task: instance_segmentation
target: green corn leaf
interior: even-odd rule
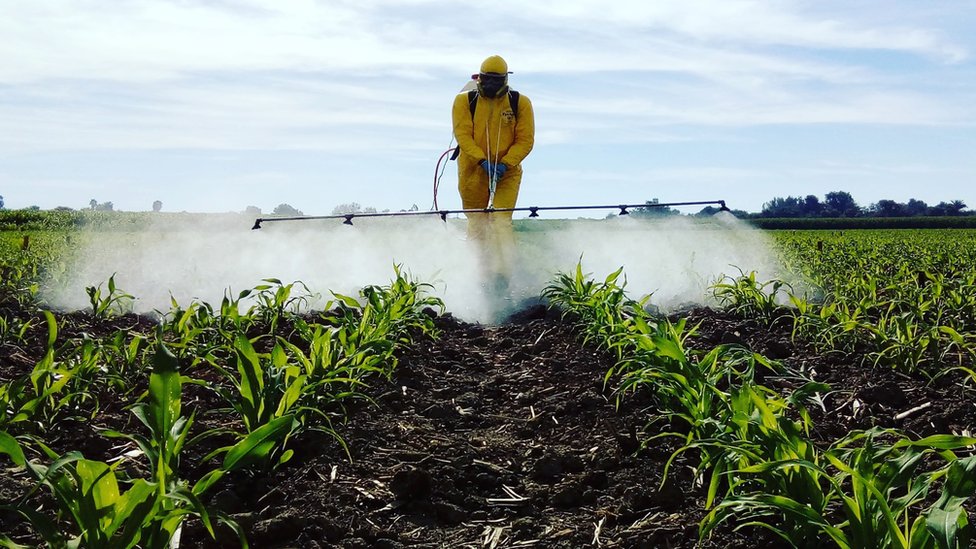
[[[21,545],[14,542],[8,537],[6,535],[0,534],[0,547],[8,549],[31,549],[29,546]],[[5,506],[0,506],[0,509],[5,509]]]
[[[295,375],[293,380],[282,396],[277,410],[275,416],[283,416],[302,396],[306,389],[307,375],[298,375],[299,367],[292,367]]]
[[[206,474],[192,486],[192,492],[198,496],[203,494],[226,474],[226,471],[220,469],[216,469]]]
[[[619,277],[623,271],[623,265],[615,271],[609,274],[605,279],[604,284],[608,286],[614,285]]]
[[[726,468],[726,464],[724,460],[720,460],[719,462],[715,463],[710,473],[711,477],[709,481],[705,504],[705,509],[709,511],[716,499],[722,478],[725,476]]]
[[[258,355],[246,335],[239,333],[235,339],[235,348],[238,354],[237,364],[240,375],[239,388],[241,397],[243,401],[242,406],[245,410],[244,419],[250,429],[256,428],[255,423],[260,421],[264,413],[262,395],[264,388],[264,372]]]
[[[105,530],[106,535],[112,536],[121,529],[123,533],[121,537],[115,538],[120,546],[126,547],[131,546],[140,539],[141,531],[148,518],[154,514],[154,508],[157,503],[154,497],[157,490],[157,485],[142,479],[136,479],[126,492],[117,498],[113,503],[112,521]]]
[[[898,440],[893,446],[894,448],[909,447],[932,448],[947,450],[951,450],[976,445],[976,437],[969,437],[954,435],[940,434],[938,435],[932,435],[918,440],[902,439]]]
[[[959,345],[965,345],[965,338],[954,329],[951,326],[938,326],[938,330],[942,333],[948,336],[955,343]]]
[[[952,463],[949,468],[940,498],[928,511],[926,517],[926,527],[935,540],[940,549],[961,549],[970,546],[972,531],[963,504],[976,493],[976,456],[971,456]]]
[[[168,494],[169,497],[182,501],[188,505],[189,509],[196,513],[213,539],[215,535],[209,513],[206,507],[194,492],[185,488],[181,488]]]
[[[687,360],[683,350],[678,342],[673,339],[656,336],[652,338],[657,349],[658,354],[679,362]]]
[[[81,459],[74,465],[80,481],[81,494],[86,494],[91,498],[91,502],[98,517],[97,522],[103,531],[111,521],[110,512],[119,499],[120,495],[117,479],[109,466],[103,462]],[[91,517],[89,524],[95,521],[95,517]]]
[[[222,467],[225,471],[233,471],[266,458],[274,449],[276,444],[284,440],[298,425],[294,415],[290,414],[275,419],[253,431],[230,449],[225,457]]]
[[[348,307],[356,309],[360,308],[360,304],[355,298],[337,293],[332,293],[339,301]]]
[[[57,340],[58,330],[57,322],[52,312],[47,310],[43,311],[48,327],[48,332],[47,347],[52,348]]]
[[[178,361],[165,345],[159,344],[153,359],[153,370],[150,376],[149,386],[150,404],[151,415],[154,419],[154,427],[158,436],[166,436],[174,422],[181,416],[181,380],[178,370]]]
[[[3,431],[0,431],[0,454],[7,454],[15,464],[20,467],[24,467],[26,464],[26,458],[20,445],[14,437]]]

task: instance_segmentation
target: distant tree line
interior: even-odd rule
[[[823,230],[892,229],[976,229],[976,215],[963,215],[959,216],[927,216],[905,217],[870,217],[866,216],[849,218],[751,218],[744,220],[756,228],[768,230]]]
[[[763,204],[762,210],[756,213],[733,209],[731,214],[744,219],[783,219],[850,218],[891,218],[976,216],[976,211],[969,211],[967,205],[961,200],[942,201],[934,205],[913,198],[904,203],[888,199],[884,199],[866,206],[859,205],[849,192],[842,191],[828,192],[821,200],[817,195],[776,197]],[[631,213],[638,217],[664,217],[681,215],[680,211],[662,204],[656,198],[645,202],[643,206],[632,209]],[[333,216],[350,213],[377,213],[377,208],[364,207],[357,202],[337,205],[332,212]],[[271,213],[277,216],[303,216],[302,211],[284,203],[278,205]],[[92,198],[87,209],[94,211],[115,211],[111,201],[101,203]],[[719,207],[707,206],[694,215],[706,216],[718,213]],[[255,206],[249,206],[245,209],[244,214],[261,215],[261,209]],[[152,210],[159,213],[162,209],[162,202],[157,200],[152,203]],[[416,211],[419,207],[415,204],[408,209],[399,211]],[[58,207],[56,211],[73,211],[69,207]],[[0,209],[4,208],[4,199],[0,194]],[[27,210],[40,210],[35,205]],[[611,218],[617,214],[608,214]]]
[[[912,198],[905,203],[884,199],[865,207],[860,206],[849,193],[842,191],[834,191],[826,194],[822,202],[816,195],[808,195],[802,198],[797,196],[776,197],[764,204],[761,212],[748,216],[759,218],[840,218],[867,217],[946,217],[972,215],[976,212],[965,212],[967,205],[961,200],[944,201],[932,206],[921,200]]]
[[[114,211],[114,204],[110,201],[99,203],[96,199],[92,198],[89,203],[89,209],[93,211]]]
[[[667,217],[677,215],[681,215],[680,211],[666,205],[661,205],[659,199],[655,198],[645,202],[645,206],[635,208],[629,213],[637,217]]]

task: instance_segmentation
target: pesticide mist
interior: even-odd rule
[[[81,235],[82,243],[73,264],[55,287],[47,288],[45,298],[62,309],[80,309],[89,306],[85,287],[103,285],[113,274],[117,287],[136,297],[135,312],[168,311],[173,300],[185,307],[192,299],[218,304],[226,292],[233,295],[262,283],[262,279],[275,278],[286,284],[300,280],[316,297],[311,307],[322,307],[334,292],[355,296],[364,285],[386,285],[394,276],[393,268],[396,263],[415,280],[434,284],[433,293],[444,300],[449,311],[465,321],[495,323],[525,304],[535,301],[557,272],[574,272],[578,263],[598,281],[623,266],[629,296],[636,298],[652,293],[651,303],[665,310],[687,304],[708,302],[708,287],[725,275],[756,271],[763,280],[783,275],[769,240],[763,234],[725,213],[705,221],[681,217],[647,221],[626,216],[607,220],[519,220],[517,266],[507,295],[489,295],[474,246],[466,240],[464,220],[441,221],[437,216],[413,218],[357,219],[353,227],[332,221],[266,223],[261,230],[250,230],[247,221],[235,215],[185,223],[157,222],[130,232],[100,232]]]

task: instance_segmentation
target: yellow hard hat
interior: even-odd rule
[[[480,74],[486,74],[490,73],[499,74],[509,74],[508,66],[505,60],[501,56],[493,55],[484,60],[480,68]]]

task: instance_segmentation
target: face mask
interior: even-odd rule
[[[504,89],[507,88],[507,75],[481,74],[479,77],[479,91],[483,96],[493,98],[499,96]]]

